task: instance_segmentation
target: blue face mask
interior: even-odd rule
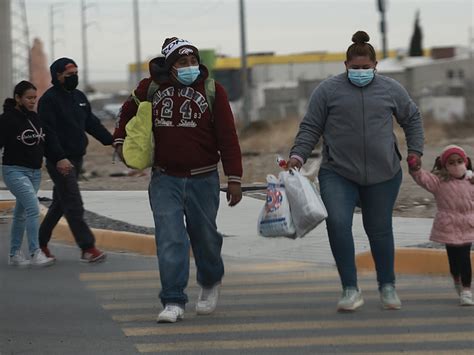
[[[375,70],[372,68],[368,69],[348,69],[348,79],[355,85],[359,87],[363,87],[369,84],[373,79],[375,74]]]
[[[187,67],[177,68],[177,80],[184,85],[190,85],[196,80],[200,73],[199,66],[189,66]]]

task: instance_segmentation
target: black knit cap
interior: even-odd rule
[[[199,52],[197,48],[188,41],[183,39],[180,39],[176,37],[172,37],[165,40],[162,46],[162,53],[165,57],[165,65],[167,69],[170,69],[175,62],[182,56],[195,55],[199,62],[200,62]]]
[[[74,60],[66,57],[62,57],[54,61],[50,66],[50,71],[52,79],[52,83],[55,84],[59,84],[59,82],[57,79],[56,74],[58,73],[62,73],[66,70],[66,66],[70,64],[72,64],[76,67],[78,66],[77,65]]]

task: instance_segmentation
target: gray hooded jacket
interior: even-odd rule
[[[401,158],[393,128],[393,116],[403,129],[406,137],[408,152],[416,152],[422,155],[424,138],[422,120],[419,110],[406,91],[398,82],[390,78],[376,74],[372,82],[366,86],[361,88],[351,84],[345,72],[324,81],[312,92],[307,112],[300,125],[290,156],[300,156],[305,162],[319,140],[323,135],[323,157],[321,168],[332,170],[344,177],[361,185],[370,185],[389,180],[399,171]]]

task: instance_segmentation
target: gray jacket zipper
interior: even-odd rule
[[[366,126],[365,111],[364,92],[364,88],[361,88],[362,110],[363,117],[362,118],[363,138],[362,136],[363,142],[363,156],[364,176],[364,184],[367,184],[368,179],[367,168],[366,146]]]

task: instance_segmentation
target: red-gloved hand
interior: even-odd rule
[[[418,171],[421,167],[421,159],[419,155],[415,153],[410,153],[409,155],[408,153],[407,160],[408,166],[410,171]]]

